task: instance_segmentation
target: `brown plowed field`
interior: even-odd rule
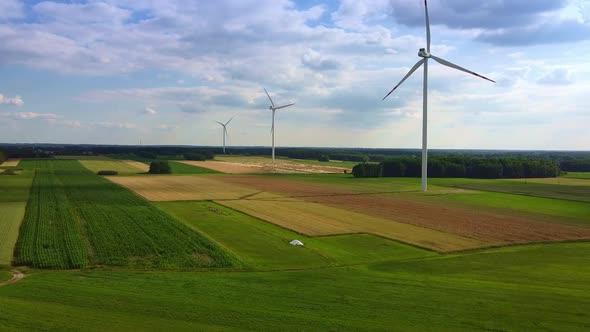
[[[322,165],[305,164],[297,162],[278,159],[274,163],[270,158],[253,157],[251,158],[244,158],[244,162],[234,161],[191,161],[179,160],[178,162],[210,169],[229,174],[250,174],[273,173],[288,173],[297,174],[314,173],[319,174],[338,173],[349,172],[351,168]]]
[[[178,160],[178,162],[184,163],[190,165],[211,169],[219,172],[233,174],[263,173],[268,173],[266,170],[259,166],[251,164],[239,163],[216,161],[194,161]]]
[[[359,194],[332,187],[282,179],[263,177],[228,176],[223,178],[224,182],[237,184],[277,193],[309,202],[317,203],[382,218],[424,227],[444,232],[480,240],[485,242],[501,244],[511,244],[571,240],[590,239],[590,228],[538,221],[519,217],[505,216],[470,209],[417,202],[409,199],[373,194]]]

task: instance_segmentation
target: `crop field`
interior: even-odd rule
[[[27,265],[26,277],[13,284],[0,286],[0,311],[8,318],[0,319],[0,330],[234,330],[392,330],[445,330],[462,331],[485,330],[584,330],[590,323],[590,285],[589,242],[545,243],[590,240],[590,202],[560,198],[562,194],[584,196],[589,194],[576,178],[554,183],[527,183],[536,187],[532,193],[522,193],[520,181],[464,181],[460,179],[432,179],[432,190],[426,194],[419,192],[419,179],[405,178],[358,179],[342,174],[271,174],[235,175],[202,173],[197,167],[169,175],[98,176],[74,160],[23,160],[21,175],[0,178],[0,209],[24,214],[14,258],[15,265]],[[292,239],[303,241],[304,247],[288,245]],[[2,230],[6,214],[0,215],[0,234],[9,234]],[[0,270],[0,280],[11,278],[10,273]],[[484,189],[502,187],[505,192]]]
[[[149,175],[151,176],[131,177],[108,177],[109,180],[132,190],[141,196],[151,201],[201,200],[230,199],[236,199],[257,193],[258,191],[254,189],[221,181],[217,176],[185,176]]]
[[[569,178],[586,179],[590,179],[590,172],[566,172],[568,173],[561,176],[563,178]]]
[[[5,167],[16,167],[20,163],[20,159],[10,159],[0,164],[0,166]]]
[[[207,168],[200,167],[198,166],[180,162],[173,161],[169,161],[169,164],[171,168],[172,174],[203,174],[218,173],[217,171]],[[148,165],[148,169],[149,171],[149,167]]]
[[[46,268],[72,268],[97,265],[130,266],[134,267],[185,268],[224,266],[231,266],[235,263],[233,259],[204,237],[170,217],[136,196],[85,169],[75,160],[52,161],[30,161],[28,167],[36,170],[30,197],[15,253],[15,263]]]
[[[263,173],[276,174],[292,173],[299,174],[319,174],[336,173],[340,174],[346,172],[350,173],[352,167],[346,164],[334,166],[334,163],[318,164],[310,162],[299,162],[295,160],[280,158],[273,162],[269,157],[247,156],[216,156],[214,161],[179,161],[188,164],[208,168],[224,173],[237,174],[259,174]]]
[[[145,170],[147,165],[137,162],[132,161],[106,160],[80,160],[79,162],[86,168],[94,173],[104,170],[111,170],[116,171],[120,174],[133,174],[145,172],[150,169]]]

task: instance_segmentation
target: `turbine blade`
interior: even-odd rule
[[[427,0],[424,0],[425,10],[426,26],[427,44],[427,51],[430,52],[431,37],[430,32],[430,27],[429,16],[428,11]]]
[[[268,97],[270,101],[273,108],[275,107],[275,105],[267,90],[264,88],[264,90]]]
[[[381,100],[384,100],[398,87],[409,77],[423,64],[425,60],[423,59],[422,59],[416,63],[404,77],[386,96]]]
[[[224,124],[218,121],[214,121],[217,123],[221,125],[222,126],[226,126]]]
[[[295,105],[296,104],[293,103],[289,104],[281,106],[275,108],[276,110],[284,108]]]
[[[235,116],[235,115],[231,117],[230,120],[228,120],[225,124],[226,126],[232,121]]]
[[[497,83],[495,81],[484,76],[464,68],[454,64],[441,58],[435,56],[431,56],[432,59],[443,65],[462,71],[473,75],[492,82]]]

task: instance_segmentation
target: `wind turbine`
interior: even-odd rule
[[[273,163],[275,160],[275,135],[274,137],[275,131],[274,129],[275,125],[275,111],[281,109],[294,105],[294,103],[288,104],[281,106],[276,107],[274,103],[267,90],[265,88],[264,90],[269,99],[271,103],[271,107],[270,105],[269,108],[272,112],[272,125],[271,129],[272,139],[272,157]]]
[[[224,123],[217,121],[216,122],[222,126],[223,130],[223,152],[225,155],[226,151],[226,138],[228,134],[227,133],[227,125],[233,120],[234,116],[224,124]]]
[[[422,138],[422,166],[421,183],[422,191],[427,192],[427,126],[427,97],[428,75],[428,60],[432,59],[441,64],[457,70],[465,72],[495,83],[495,81],[479,74],[459,66],[443,59],[435,56],[430,53],[431,36],[430,35],[430,27],[428,11],[427,0],[424,0],[426,27],[427,46],[426,49],[422,48],[418,51],[418,56],[423,58],[417,62],[403,78],[382,100],[384,100],[409,77],[422,65],[424,65],[423,94],[423,115]]]

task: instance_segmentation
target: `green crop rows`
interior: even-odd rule
[[[47,268],[76,268],[91,265],[108,265],[144,268],[187,268],[233,266],[237,264],[236,260],[224,252],[210,241],[135,195],[103,178],[95,175],[73,160],[27,161],[24,166],[36,169],[31,195],[15,253],[15,263]]]

